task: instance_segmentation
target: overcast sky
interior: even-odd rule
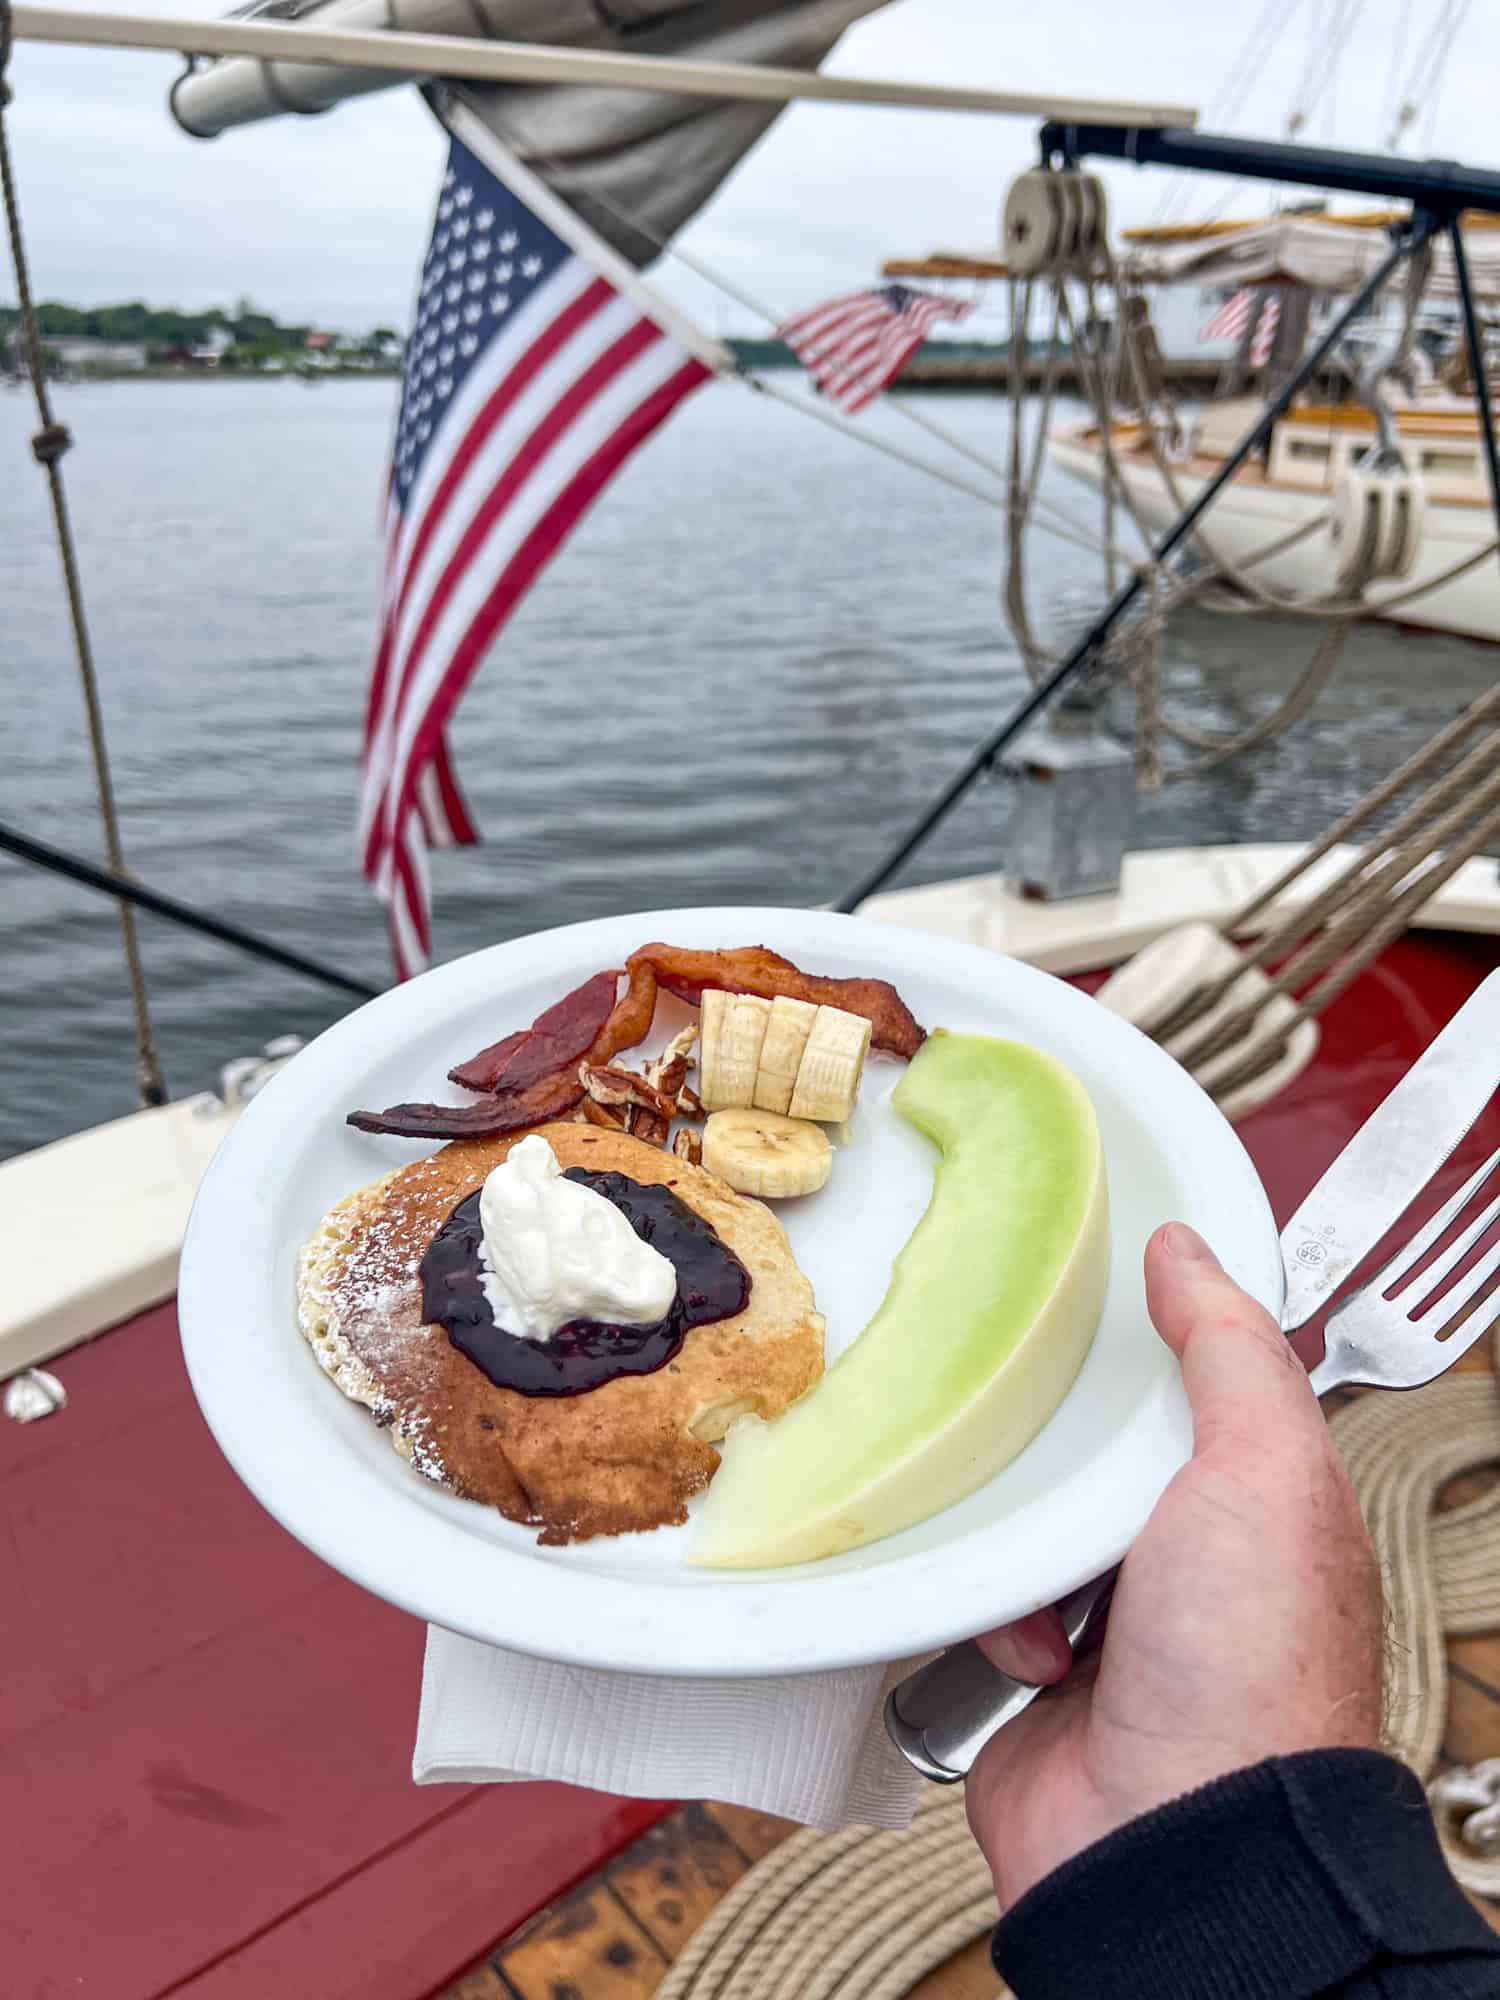
[[[443,150],[441,135],[411,88],[354,100],[317,119],[283,118],[200,143],[181,134],[164,109],[175,57],[20,45],[12,60],[14,147],[38,292],[87,304],[130,298],[200,307],[245,296],[285,318],[351,326],[406,322]],[[1198,104],[1207,124],[1281,137],[1293,107],[1314,98],[1302,137],[1382,150],[1401,91],[1422,76],[1441,0],[1131,0],[899,0],[848,33],[833,61],[845,73]],[[991,243],[1008,177],[1032,158],[1032,128],[1014,119],[810,104],[789,109],[683,240],[694,252],[782,311],[870,279],[884,255]],[[1469,4],[1439,95],[1428,89],[1405,147],[1500,167],[1500,29],[1489,0]],[[1166,177],[1117,169],[1110,176],[1117,221],[1150,220],[1162,202]],[[662,272],[666,286],[717,330],[741,330],[747,318],[682,273]],[[1181,214],[1199,216],[1224,203],[1223,187],[1201,182],[1173,197]],[[151,11],[202,15],[203,0],[149,0]],[[1348,30],[1335,61],[1329,34],[1338,21]],[[148,0],[104,0],[111,8],[145,10]]]

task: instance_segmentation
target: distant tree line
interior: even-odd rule
[[[230,341],[220,365],[257,365],[264,361],[296,356],[306,350],[309,337],[318,331],[312,324],[285,324],[241,299],[233,309],[218,307],[195,311],[153,306],[139,300],[84,308],[49,299],[36,306],[42,339],[86,337],[145,346],[153,359],[166,359],[227,335]],[[341,334],[326,336],[335,353],[388,356],[402,338],[396,330],[382,325],[360,335]],[[18,307],[0,305],[0,349],[14,347],[19,318]]]

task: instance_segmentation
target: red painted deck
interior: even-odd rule
[[[333,1574],[285,1534],[236,1481],[199,1418],[183,1370],[172,1308],[151,1312],[54,1364],[71,1397],[64,1416],[25,1428],[0,1423],[0,1592],[5,1640],[0,1686],[0,1988],[9,2000],[155,2000],[169,1994],[188,2000],[417,2000],[445,1984],[506,1931],[647,1827],[662,1809],[561,1787],[414,1787],[409,1776],[424,1628]]]
[[[333,1575],[282,1532],[233,1479],[199,1419],[182,1370],[172,1309],[158,1309],[55,1364],[71,1395],[65,1416],[26,1428],[0,1423],[0,1625],[5,1641],[0,1677],[0,1986],[7,2000],[265,2000],[425,2000],[529,1915],[638,1834],[662,1809],[553,1786],[414,1788],[408,1774],[420,1672],[422,1628]],[[1318,1064],[1241,1128],[1284,1218],[1369,1110],[1500,956],[1500,940],[1406,939],[1331,1010]],[[1500,1110],[1492,1109],[1485,1129],[1451,1166],[1452,1183],[1483,1142],[1500,1145]]]

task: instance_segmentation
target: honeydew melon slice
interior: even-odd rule
[[[753,1568],[810,1561],[862,1546],[927,1518],[982,1486],[1025,1447],[1060,1405],[1084,1360],[1101,1317],[1109,1266],[1109,1221],[1103,1153],[1094,1110],[1083,1087],[1065,1067],[1033,1047],[998,1039],[938,1031],[916,1055],[891,1100],[941,1151],[929,1207],[894,1263],[889,1289],[873,1320],[800,1401],[769,1424],[750,1418],[732,1428],[700,1517],[689,1560],[703,1566]]]

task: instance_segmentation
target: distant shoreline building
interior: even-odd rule
[[[105,371],[112,373],[141,372],[148,366],[148,346],[143,342],[113,340],[95,335],[43,335],[43,346],[59,367],[82,373]]]

